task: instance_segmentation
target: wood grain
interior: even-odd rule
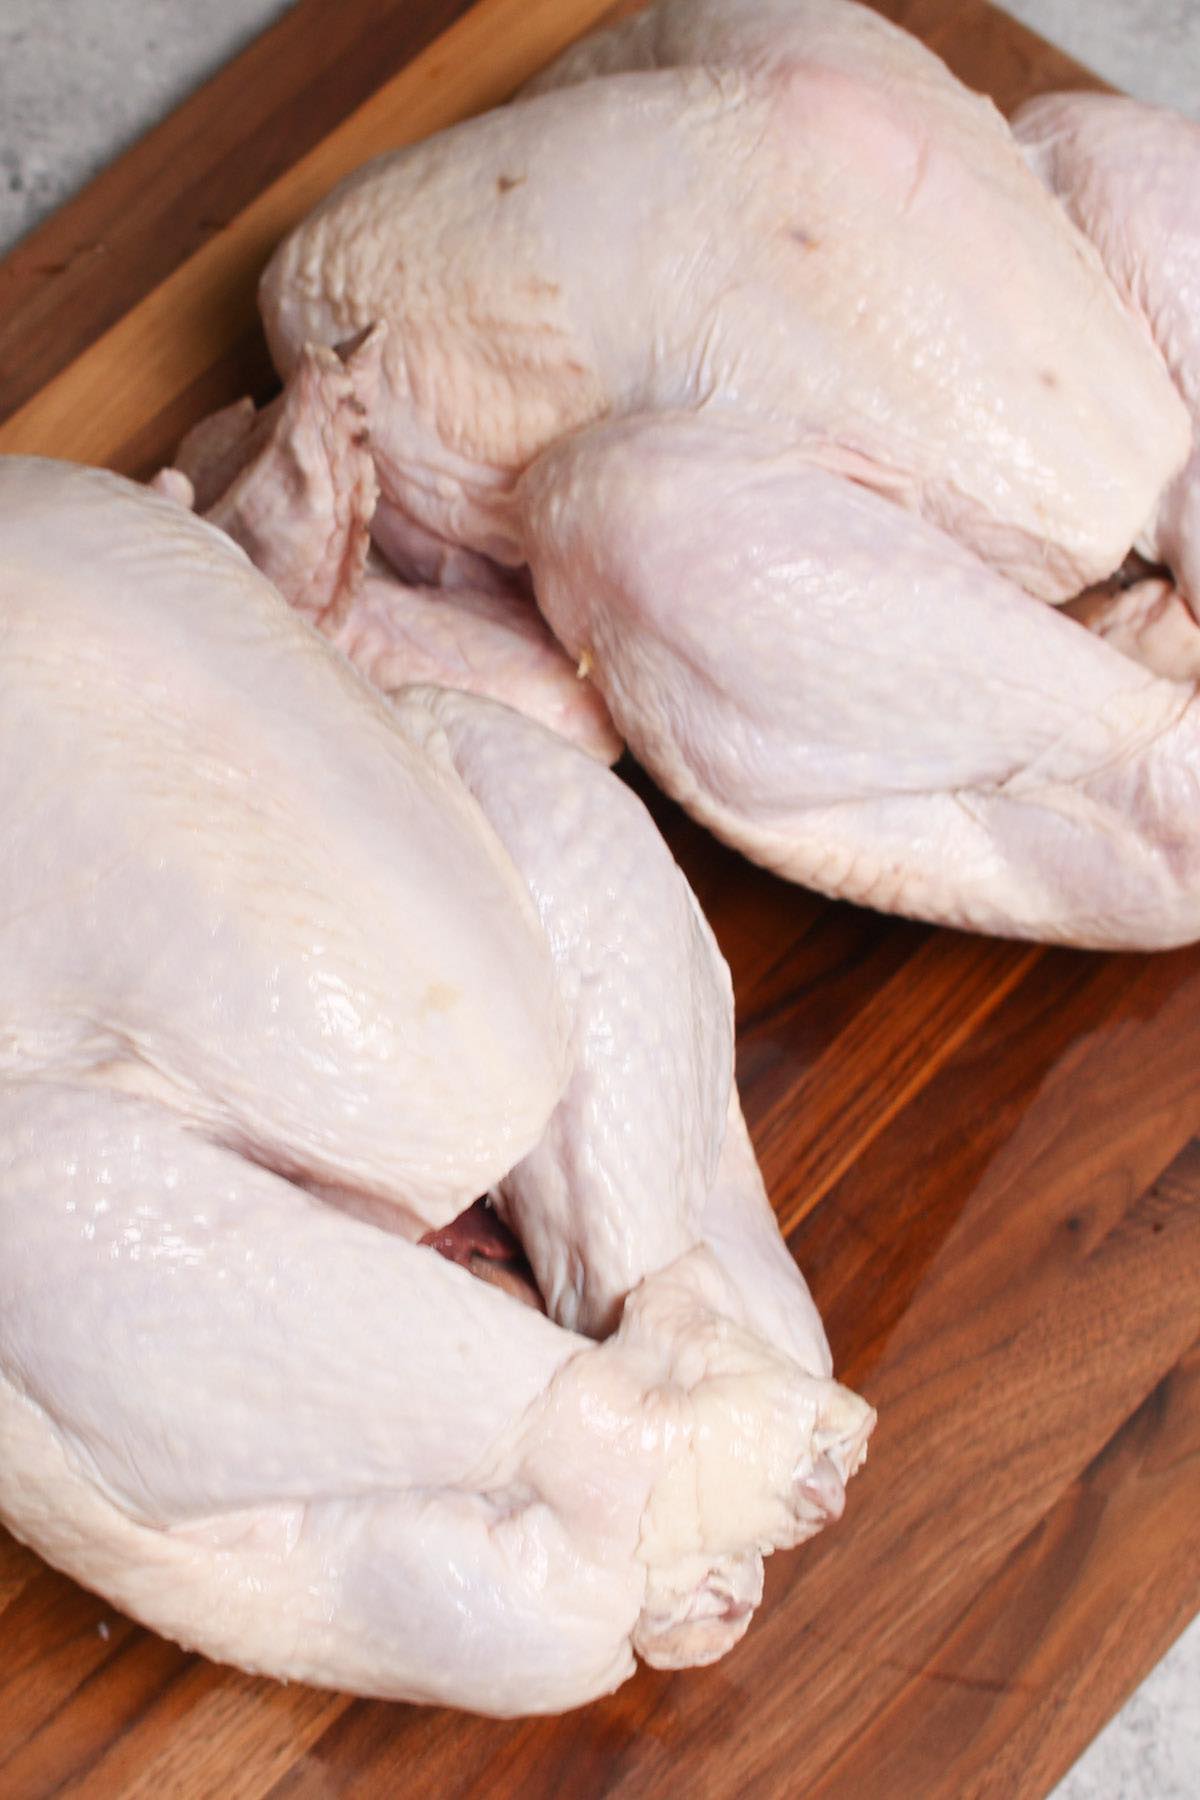
[[[464,11],[468,0],[299,0],[282,19],[94,181],[83,203],[61,209],[21,243],[0,268],[0,417],[12,413],[49,381],[83,345],[101,334],[190,255],[221,233],[261,191],[284,173]]]
[[[51,1796],[451,1796],[820,1796],[824,1800],[1022,1800],[1043,1794],[1200,1605],[1200,1099],[1200,951],[1151,957],[1093,957],[961,937],[831,904],[778,882],[722,849],[635,775],[700,896],[732,965],[739,1008],[739,1077],[778,1213],[825,1314],[841,1372],[881,1408],[879,1434],[844,1521],[801,1554],[773,1560],[764,1609],[741,1648],[714,1669],[669,1677],[644,1671],[610,1700],[561,1719],[503,1724],[271,1684],[206,1664],[131,1625],[0,1534],[0,1797]],[[353,162],[498,99],[603,10],[596,0],[421,0],[307,0],[0,267],[0,446],[94,458],[139,471],[162,459],[196,414],[268,379],[253,320],[253,281],[277,234]],[[1091,78],[981,0],[890,0],[883,6],[1007,109],[1030,93]]]

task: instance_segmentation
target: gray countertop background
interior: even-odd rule
[[[0,255],[288,8],[283,0],[28,0],[0,0]],[[1200,1626],[1197,1620],[1055,1791],[1054,1800],[1200,1800]],[[1136,97],[1179,108],[1200,119],[1200,0],[1007,0],[1007,10]]]

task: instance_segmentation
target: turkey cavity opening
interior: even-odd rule
[[[425,1234],[419,1242],[520,1301],[544,1313],[546,1308],[520,1241],[494,1210],[485,1196],[479,1199],[447,1226]]]

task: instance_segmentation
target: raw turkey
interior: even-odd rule
[[[874,1414],[834,1380],[819,1318],[769,1209],[733,1088],[730,979],[697,904],[639,801],[593,758],[495,702],[416,686],[390,706],[283,600],[225,535],[171,501],[100,472],[8,458],[0,463],[0,1304],[0,1518],[21,1540],[152,1627],[249,1670],[502,1714],[565,1709],[611,1689],[643,1658],[667,1668],[713,1660],[742,1635],[761,1593],[763,1553],[800,1542],[839,1514]],[[468,1272],[505,1228],[524,1249],[545,1313]]]
[[[366,423],[378,499],[371,528],[380,553],[423,565],[448,599],[476,578],[518,595],[529,580],[542,614],[633,750],[667,790],[728,841],[784,875],[856,901],[959,925],[1101,946],[1170,944],[1200,936],[1200,724],[1192,605],[1196,604],[1195,313],[1200,157],[1196,129],[1105,100],[1043,102],[1013,131],[915,40],[851,0],[667,0],[571,51],[515,103],[368,166],[346,182],[280,247],[261,284],[265,327],[280,372],[294,384],[309,357],[381,333]]]

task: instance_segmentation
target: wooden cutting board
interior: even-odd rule
[[[842,1523],[801,1552],[771,1561],[764,1606],[742,1647],[713,1669],[669,1677],[644,1670],[613,1698],[562,1719],[504,1724],[273,1684],[214,1667],[136,1628],[0,1534],[0,1796],[266,1796],[787,1796],[903,1800],[1042,1796],[1200,1606],[1200,951],[1111,958],[965,938],[828,903],[750,868],[654,796],[650,799],[732,962],[738,998],[739,1070],[749,1118],[780,1220],[827,1320],[840,1373],[879,1407],[880,1427]],[[254,277],[278,235],[346,168],[498,100],[603,12],[590,0],[302,0],[292,13],[0,266],[0,445],[150,470],[199,412],[269,380],[254,324]],[[1091,78],[981,0],[890,0],[884,7],[1007,109],[1030,93]]]

